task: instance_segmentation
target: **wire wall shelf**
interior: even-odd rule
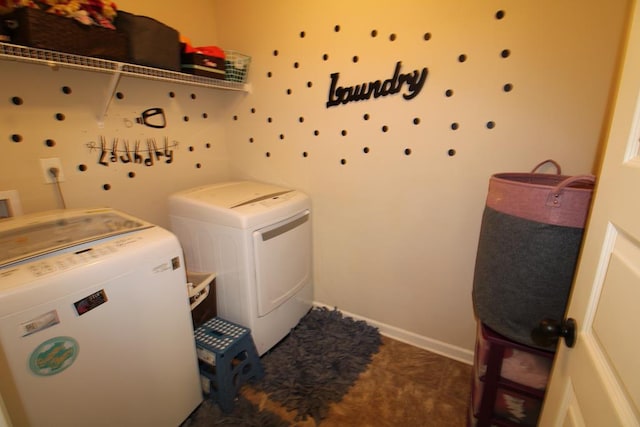
[[[112,73],[118,76],[124,75],[168,82],[174,82],[197,86],[227,90],[249,92],[249,86],[243,83],[211,78],[132,64],[53,51],[0,42],[0,59],[10,60],[47,65],[54,68],[59,67],[64,67],[96,72]]]

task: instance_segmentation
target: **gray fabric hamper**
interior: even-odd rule
[[[590,204],[595,179],[591,174],[572,177],[561,175],[559,165],[549,160],[539,164],[531,173],[506,173],[493,175],[490,180],[487,201],[483,214],[475,267],[472,296],[475,313],[479,320],[495,331],[511,340],[537,348],[553,350],[531,340],[531,335],[542,319],[550,319],[561,322],[564,316],[582,240],[584,227]],[[557,166],[558,174],[546,174],[536,173],[537,168],[550,161]]]

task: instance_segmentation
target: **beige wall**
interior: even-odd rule
[[[238,118],[226,128],[233,174],[300,188],[310,193],[314,204],[316,301],[380,322],[383,330],[406,340],[465,359],[472,351],[474,330],[471,293],[477,240],[489,175],[505,171],[528,171],[539,161],[552,157],[563,165],[565,174],[591,173],[599,142],[620,39],[626,2],[570,1],[479,2],[475,1],[354,1],[256,1],[216,2],[216,13],[225,18],[218,27],[221,44],[252,54],[251,83],[254,89],[234,110]],[[343,87],[391,77],[396,61],[402,61],[403,70],[430,69],[423,91],[411,101],[392,96],[325,108],[332,74],[338,72]],[[506,82],[514,86],[510,93],[502,90]],[[497,10],[505,11],[503,19],[496,19]],[[464,63],[457,60],[462,53],[468,57]],[[446,89],[453,89],[453,97],[445,96]],[[456,156],[448,156],[448,149],[456,149]],[[511,53],[505,58],[500,55],[506,48]],[[485,124],[495,122],[493,130]]]
[[[64,177],[61,188],[67,207],[110,206],[168,227],[167,196],[173,192],[193,186],[229,178],[229,165],[225,137],[224,111],[235,94],[211,89],[123,76],[119,79],[115,92],[122,95],[122,99],[114,98],[102,114],[114,78],[111,74],[81,71],[66,68],[52,69],[44,65],[33,65],[7,61],[0,64],[4,78],[0,85],[5,101],[0,114],[0,126],[5,134],[0,161],[0,190],[18,190],[24,213],[63,207],[54,185],[44,183],[40,159],[60,158]],[[151,128],[135,122],[148,108],[163,108],[168,126],[163,129]],[[126,151],[133,152],[137,144],[144,159],[154,158],[153,165],[122,161]],[[165,140],[172,159],[149,156],[150,147],[156,146],[164,153]],[[9,101],[15,97],[22,99],[22,105],[15,105]],[[12,142],[12,135],[18,135],[21,142]],[[63,86],[71,89],[70,95],[62,92]],[[62,114],[65,120],[56,120],[56,114]],[[102,156],[102,141],[108,154]],[[114,146],[118,156],[112,154]]]
[[[378,323],[384,332],[459,359],[470,360],[474,336],[474,321],[470,297],[478,232],[489,176],[497,171],[526,171],[542,159],[555,158],[569,174],[591,172],[598,146],[627,2],[565,1],[478,2],[473,0],[389,2],[289,1],[191,1],[178,3],[118,1],[120,9],[157,18],[187,34],[196,45],[215,44],[252,55],[249,94],[123,77],[115,89],[125,97],[111,101],[102,127],[97,118],[110,96],[111,75],[1,61],[0,128],[5,136],[0,140],[0,191],[18,189],[25,213],[61,206],[53,186],[42,182],[39,158],[60,157],[66,177],[62,187],[68,207],[111,205],[164,226],[168,225],[166,198],[172,192],[195,185],[233,178],[252,178],[302,189],[310,194],[314,205],[315,300]],[[428,67],[429,75],[421,93],[409,102],[397,95],[326,108],[331,73],[339,72],[342,86],[391,77],[396,61],[402,61],[403,72]],[[173,164],[157,163],[150,167],[114,163],[106,167],[99,164],[99,141],[177,141]],[[161,131],[128,124],[149,107],[164,107],[170,126]],[[19,107],[9,102],[14,95],[25,100]],[[12,134],[22,135],[22,143],[11,142]],[[511,93],[502,91],[505,83],[514,84]],[[503,20],[494,18],[499,9],[506,11]],[[70,95],[61,92],[63,85],[74,89]],[[66,114],[63,122],[53,118],[59,112]],[[508,59],[499,55],[504,49],[511,50]],[[52,148],[44,144],[48,138],[57,142]]]

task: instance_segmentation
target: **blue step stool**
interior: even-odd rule
[[[223,412],[228,413],[233,410],[235,398],[241,386],[252,380],[258,380],[265,375],[254,343],[249,329],[218,317],[214,317],[200,326],[195,331],[196,346],[204,392],[209,394],[210,398],[219,405]]]

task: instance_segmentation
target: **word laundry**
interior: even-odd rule
[[[165,158],[165,163],[169,164],[173,162],[173,148],[176,148],[178,144],[175,140],[171,145],[167,137],[165,137],[163,146],[159,146],[156,142],[154,138],[147,139],[146,143],[146,147],[141,147],[140,141],[135,141],[135,145],[132,148],[127,140],[123,140],[123,149],[117,138],[112,141],[110,149],[107,145],[107,140],[101,136],[99,148],[96,143],[92,142],[87,145],[90,150],[99,150],[100,154],[98,164],[108,167],[110,163],[115,163],[119,162],[123,163],[142,164],[146,166],[154,166],[154,156],[159,163],[162,158]]]
[[[368,100],[372,97],[377,98],[395,94],[399,92],[406,86],[406,92],[402,95],[404,99],[409,100],[415,98],[420,92],[426,80],[429,71],[426,67],[419,71],[417,69],[410,73],[400,73],[402,64],[398,61],[392,78],[383,81],[379,80],[370,82],[348,87],[338,86],[339,73],[330,74],[331,82],[326,108],[356,101]]]

